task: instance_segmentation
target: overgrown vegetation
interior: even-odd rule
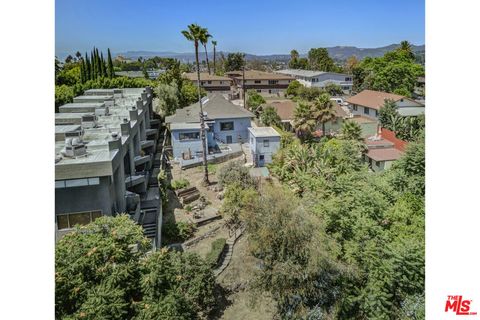
[[[187,179],[183,178],[175,180],[174,179],[171,183],[171,189],[176,190],[185,188],[189,186],[190,184],[190,183]]]
[[[211,250],[207,253],[206,258],[207,263],[209,263],[212,268],[215,268],[218,263],[218,261],[224,249],[226,243],[226,239],[224,238],[221,238],[214,240],[211,245]]]
[[[396,105],[392,100],[386,100],[384,106],[381,107],[379,111],[379,121],[382,127],[395,132],[396,136],[400,139],[407,141],[414,141],[421,133],[425,127],[425,118],[424,114],[416,116],[402,116],[398,113]]]
[[[162,232],[163,242],[167,243],[182,242],[192,237],[196,229],[194,224],[192,223],[180,221],[181,222],[165,222],[162,226]]]
[[[164,249],[148,255],[146,253],[150,246],[149,240],[144,237],[142,227],[137,225],[126,214],[115,217],[100,217],[87,226],[80,227],[63,237],[57,244],[55,250],[55,318],[60,319],[189,319],[193,319],[207,315],[213,308],[215,301],[214,289],[215,281],[210,265],[195,254],[170,251]]]

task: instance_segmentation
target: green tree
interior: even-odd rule
[[[180,91],[180,107],[183,107],[188,106],[192,104],[196,101],[198,101],[198,87],[194,85],[191,81],[187,80],[183,80],[182,85]],[[200,88],[200,94],[202,97],[206,96],[206,91],[202,88]]]
[[[203,107],[201,98],[200,87],[200,68],[198,55],[198,51],[199,41],[202,41],[205,35],[205,29],[196,24],[192,24],[188,26],[188,30],[181,31],[186,39],[194,43],[195,53],[197,72],[198,100],[200,108],[200,114],[203,115]],[[206,136],[204,118],[203,116],[200,116],[201,129],[202,145],[202,154],[204,169],[204,174],[203,182],[206,186],[209,184],[208,171],[207,158],[207,154]]]
[[[290,83],[287,88],[286,93],[289,96],[294,97],[298,96],[299,92],[299,89],[303,87],[303,86],[299,81],[295,80],[291,82]]]
[[[126,215],[120,215],[116,217],[102,217],[85,226],[77,226],[74,231],[66,235],[56,244],[55,255],[55,314],[58,319],[150,319],[156,315],[177,316],[188,315],[187,319],[196,318],[200,313],[208,314],[214,305],[215,300],[213,290],[215,283],[214,277],[209,265],[195,254],[172,252],[164,249],[149,255],[146,254],[150,247],[150,241],[143,236],[143,229]],[[182,295],[183,300],[171,299]]]
[[[294,117],[293,126],[295,129],[297,136],[304,140],[310,137],[316,126],[316,122],[313,116],[312,109],[310,105],[301,101],[294,109]]]
[[[360,126],[357,122],[351,120],[347,120],[343,122],[341,130],[341,134],[343,139],[361,141],[363,140],[362,135],[362,130]]]
[[[113,78],[115,76],[114,71],[112,59],[110,50],[108,47],[107,53],[108,51],[108,56],[107,60],[108,60],[107,70],[107,74],[109,78]]]
[[[321,123],[322,127],[322,135],[325,136],[326,134],[325,125],[326,123],[336,118],[336,114],[333,103],[330,99],[330,94],[325,93],[316,98],[313,104],[312,112],[313,118],[318,122],[316,123]]]
[[[335,301],[335,293],[338,289],[336,284],[340,277],[339,267],[331,257],[337,252],[335,244],[326,237],[322,230],[322,226],[316,217],[308,213],[300,201],[289,191],[281,187],[267,186],[263,187],[260,197],[252,201],[251,209],[246,211],[247,232],[250,249],[253,255],[262,260],[262,267],[256,274],[252,286],[261,296],[265,292],[269,292],[278,304],[278,312],[281,318],[294,319],[306,318],[310,311],[317,309],[327,313],[332,312]]]
[[[178,89],[175,83],[168,84],[160,83],[155,89],[156,96],[158,97],[158,101],[155,112],[164,116],[169,116],[175,113],[178,107],[179,109]]]
[[[398,116],[397,108],[396,104],[393,100],[389,99],[385,100],[384,104],[379,110],[379,114],[378,118],[381,126],[388,129],[391,128],[391,121],[393,116]]]
[[[247,189],[256,186],[256,182],[251,176],[248,169],[244,166],[242,162],[238,161],[229,162],[220,168],[217,175],[220,186],[224,187],[228,187],[230,185],[235,184],[239,185],[243,189]]]
[[[415,55],[413,52],[411,44],[407,41],[405,40],[400,42],[400,47],[397,49],[404,52],[411,60],[415,60]]]
[[[333,59],[331,59],[326,48],[312,48],[308,53],[308,59],[309,65],[312,70],[318,70],[327,72],[336,71],[336,67],[334,63]]]
[[[247,106],[252,112],[257,113],[257,109],[263,104],[267,102],[266,101],[263,96],[262,96],[254,90],[248,90],[247,93]]]
[[[332,83],[328,83],[324,88],[325,91],[332,96],[343,95],[343,91],[341,87],[339,85]]]
[[[275,126],[279,127],[281,124],[281,119],[277,112],[275,108],[271,106],[266,106],[262,111],[260,115],[260,119],[262,123],[266,126]]]
[[[226,72],[231,71],[235,71],[242,70],[242,69],[245,64],[245,58],[243,53],[238,52],[236,53],[229,53],[224,63],[224,68]]]

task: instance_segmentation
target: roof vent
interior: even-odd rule
[[[119,134],[117,133],[119,132],[112,132],[111,134],[112,138],[116,140],[117,139],[118,139]]]
[[[127,118],[123,118],[123,121],[124,123],[128,123],[129,120]]]
[[[132,106],[132,110],[136,110],[136,106]]]

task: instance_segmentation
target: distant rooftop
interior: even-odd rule
[[[214,75],[215,74],[209,74],[206,72],[201,72],[200,75],[200,80],[203,81],[215,80],[222,81],[231,81],[231,79],[227,77]],[[184,73],[183,76],[189,80],[193,81],[197,81],[197,73]]]
[[[390,161],[399,159],[402,155],[403,153],[400,151],[394,148],[378,148],[376,149],[369,149],[367,155],[370,158],[376,161]]]
[[[288,75],[283,75],[283,74],[267,72],[255,70],[246,70],[245,73],[245,79],[248,80],[292,80],[296,79]],[[238,73],[232,72],[232,74],[240,74],[234,78],[242,80],[243,76],[242,70]]]
[[[347,75],[345,74],[337,73],[333,72],[329,72],[312,70],[294,69],[286,69],[282,70],[276,71],[278,73],[295,76],[307,77],[308,78],[317,76],[328,73],[331,74],[336,74]]]

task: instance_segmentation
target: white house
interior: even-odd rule
[[[347,94],[351,93],[353,85],[353,79],[352,75],[330,72],[318,71],[295,69],[286,69],[277,71],[275,72],[291,76],[293,77],[303,85],[307,87],[316,87],[323,88],[329,84],[335,84],[341,87],[343,91]]]
[[[280,134],[276,130],[271,127],[248,127],[249,135],[249,140],[250,148],[252,153],[252,157],[253,163],[255,167],[263,167],[264,165],[272,162],[272,156],[277,152],[280,147]]]
[[[417,116],[424,113],[425,109],[424,105],[412,99],[400,95],[378,91],[368,90],[363,90],[362,92],[346,100],[349,106],[350,111],[355,115],[359,115],[377,120],[380,108],[384,105],[386,100],[392,100],[396,104],[398,113],[402,116]]]

